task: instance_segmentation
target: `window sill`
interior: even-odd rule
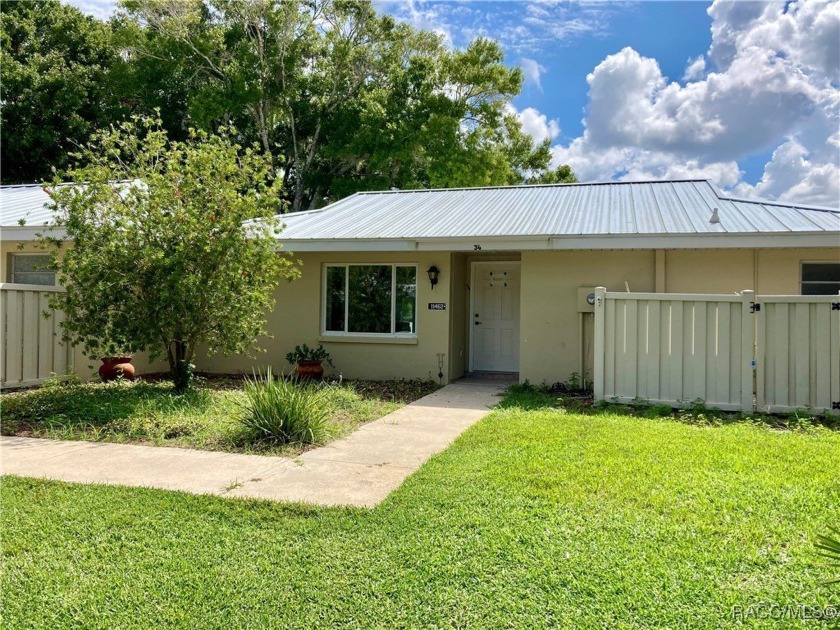
[[[418,341],[417,336],[377,336],[355,335],[333,335],[325,334],[318,338],[318,342],[341,343],[381,344],[413,345],[417,345]]]

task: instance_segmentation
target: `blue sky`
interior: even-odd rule
[[[551,138],[555,163],[569,163],[582,180],[703,177],[736,194],[840,207],[840,1],[696,2],[576,2],[568,0],[536,0],[509,2],[471,0],[374,0],[378,9],[421,28],[438,31],[452,46],[463,47],[479,35],[500,41],[510,65],[520,65],[527,76],[522,93],[510,104],[535,139]],[[113,0],[69,0],[88,13],[105,18],[114,8]]]

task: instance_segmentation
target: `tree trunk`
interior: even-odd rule
[[[171,379],[176,392],[181,393],[188,389],[192,378],[192,367],[190,364],[188,352],[188,343],[183,340],[174,339],[170,341],[167,351]]]

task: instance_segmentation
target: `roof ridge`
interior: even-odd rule
[[[720,199],[734,202],[773,206],[777,207],[792,208],[809,211],[822,212],[834,214],[840,214],[840,208],[831,208],[827,206],[821,206],[806,204],[799,204],[782,202],[764,199],[752,199],[740,197],[722,197],[718,196]]]
[[[379,195],[463,191],[552,188],[627,185],[654,184],[703,183],[708,185],[719,200],[726,201],[775,206],[779,207],[840,214],[840,209],[823,206],[775,201],[758,198],[752,199],[741,197],[729,196],[715,186],[709,179],[699,178],[681,178],[677,179],[643,180],[633,181],[607,181],[546,184],[526,184],[468,187],[407,189],[401,190],[381,190],[359,191],[351,195]]]
[[[355,194],[361,195],[374,194],[391,194],[433,192],[462,191],[516,189],[550,188],[594,186],[623,185],[656,184],[702,182],[709,183],[709,180],[701,178],[686,178],[684,179],[655,180],[621,181],[570,182],[549,184],[512,184],[492,186],[437,188],[399,189],[359,191]]]

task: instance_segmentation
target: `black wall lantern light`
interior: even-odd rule
[[[435,286],[438,282],[440,273],[439,269],[433,264],[427,271],[432,290],[433,290]]]

